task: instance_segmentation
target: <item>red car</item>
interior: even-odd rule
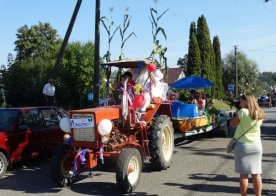
[[[4,175],[8,166],[16,162],[36,157],[39,155],[48,155],[59,145],[64,142],[64,133],[59,127],[59,120],[63,117],[68,117],[67,113],[64,109],[57,107],[45,106],[40,107],[12,108],[4,108],[0,109],[0,178]]]

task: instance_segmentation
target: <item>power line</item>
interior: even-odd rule
[[[255,52],[253,51],[258,52],[263,52],[276,53],[276,51],[269,50],[257,49],[245,49],[245,51],[251,51]]]

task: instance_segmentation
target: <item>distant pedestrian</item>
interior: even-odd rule
[[[51,106],[55,105],[55,90],[54,81],[53,79],[49,79],[48,83],[45,84],[43,88],[43,93],[42,91],[45,100],[45,104]]]
[[[274,94],[276,94],[276,86],[274,86],[273,91]]]
[[[262,156],[263,150],[261,140],[261,132],[260,128],[263,120],[265,116],[263,110],[259,106],[256,99],[252,94],[247,93],[240,96],[240,105],[241,109],[238,111],[238,115],[231,119],[230,124],[233,127],[237,127],[235,133],[234,138],[238,138],[242,136],[237,142],[234,149],[235,171],[240,174],[240,192],[242,196],[244,196],[247,194],[248,184],[248,175],[250,174],[252,178],[254,190],[256,196],[261,196],[262,188],[262,181],[261,177],[262,171]]]
[[[272,107],[272,95],[273,94],[269,93],[267,95],[267,107],[270,108]]]

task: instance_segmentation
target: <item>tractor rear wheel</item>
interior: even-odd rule
[[[149,132],[149,140],[150,146],[151,160],[150,160],[154,168],[158,170],[166,169],[170,167],[172,161],[172,157],[174,148],[174,130],[172,124],[172,123],[169,117],[165,115],[161,115],[154,119],[154,120]]]
[[[116,177],[117,185],[119,186],[123,193],[129,193],[135,190],[138,185],[138,183],[140,178],[142,167],[142,162],[140,152],[135,148],[125,148],[120,154],[117,162],[116,173]]]
[[[70,151],[72,150],[71,146],[65,144],[60,146],[54,151],[52,158],[50,167],[51,171],[51,175],[52,179],[57,186],[62,187],[69,185],[73,182],[74,177],[73,176],[74,161],[74,157],[72,157]]]

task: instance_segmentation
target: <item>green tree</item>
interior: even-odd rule
[[[275,86],[276,84],[276,72],[264,72],[260,74],[259,79],[259,80],[263,82],[260,82],[260,84],[263,83],[267,83],[267,85],[271,86]]]
[[[222,62],[221,55],[220,44],[219,37],[217,36],[215,36],[213,40],[213,45],[215,56],[215,82],[216,90],[217,88],[216,94],[218,98],[222,98],[223,96],[223,92],[222,75]]]
[[[196,26],[195,22],[192,22],[190,26],[189,37],[190,41],[191,40],[193,33],[197,34]]]
[[[206,19],[202,14],[202,16],[198,18],[197,27],[197,40],[199,45],[201,58],[201,76],[207,78],[213,82],[214,82],[214,72],[215,66],[214,53],[211,42],[210,37],[209,29],[206,20]]]
[[[18,55],[15,61],[12,62],[5,76],[5,84],[8,91],[8,104],[15,106],[24,106],[39,105],[43,104],[42,88],[51,76],[53,67],[55,60],[55,49],[60,42],[59,40],[55,41],[48,41],[43,34],[29,31],[24,31],[24,37],[30,37],[33,35],[37,35],[36,40],[44,40],[44,42],[34,42],[32,47],[40,48],[40,50],[36,50],[32,53],[27,53],[24,51],[30,51],[29,49],[30,44],[23,43],[23,40],[17,40],[16,43],[21,43],[20,47],[16,46],[21,51]],[[93,72],[94,46],[92,42],[88,42],[83,44],[79,42],[72,42],[74,43],[69,43],[65,51],[64,57],[61,63],[61,68],[57,74],[57,77],[55,78],[56,94],[58,105],[61,105],[68,109],[73,109],[83,107],[88,107],[86,96],[86,93],[91,92],[93,80]],[[45,52],[39,45],[44,45],[44,48],[54,49],[47,56]],[[100,93],[103,94],[103,88],[104,84],[101,84]],[[101,69],[101,81],[104,81],[103,72]],[[41,32],[39,28],[32,28],[32,31],[37,31]]]
[[[259,73],[257,64],[255,61],[248,59],[248,58],[244,52],[240,51],[239,52],[238,56],[237,54],[238,75],[238,87],[239,93],[250,92],[255,94],[259,94],[261,90],[259,87],[259,81],[258,83]],[[224,59],[223,82],[224,88],[227,89],[228,84],[234,84],[235,80],[235,71],[234,66],[235,58],[234,51],[231,51]]]
[[[264,73],[260,73],[258,80],[258,83],[260,88],[260,92],[271,92],[272,90],[276,85],[276,72],[262,72]]]
[[[9,52],[7,59],[7,68],[11,66],[14,62],[15,60],[14,56],[10,53]]]
[[[191,76],[189,75],[194,75],[201,76],[201,61],[200,50],[196,35],[196,29],[195,22],[192,22],[190,26],[189,44],[188,53],[188,58],[186,75]]]
[[[56,81],[56,86],[57,90],[56,94],[58,102],[69,108],[79,108],[88,107],[88,103],[86,97],[87,93],[92,91],[93,78],[94,68],[93,70],[94,55],[94,44],[91,42],[82,43],[78,42],[73,42],[68,44],[66,48],[64,56],[61,64],[61,68]],[[101,83],[100,90],[100,97],[103,96],[104,85],[105,84]],[[101,69],[100,77],[100,81],[103,82],[103,70]]]
[[[17,53],[16,60],[17,60],[21,61],[31,57],[39,57],[45,59],[50,59],[55,57],[57,53],[61,41],[59,38],[55,29],[53,29],[49,23],[42,23],[40,21],[38,25],[34,25],[29,28],[27,25],[22,26],[24,27],[19,28],[16,35],[17,39],[15,42],[16,48],[15,46],[15,50]]]
[[[15,51],[18,51],[15,59],[9,54],[8,61],[8,71],[5,78],[5,84],[8,91],[7,99],[9,104],[13,106],[19,106],[38,105],[42,104],[42,88],[44,84],[49,78],[50,72],[54,63],[54,59],[58,50],[61,41],[58,37],[55,29],[52,28],[49,23],[43,23],[39,22],[39,24],[31,26],[30,28],[26,25],[18,29],[16,36],[17,36],[17,40],[15,42]]]
[[[187,70],[188,62],[188,54],[186,54],[182,57],[184,58],[179,58],[177,61],[177,65],[182,68],[184,68],[184,70]]]
[[[49,73],[50,68],[49,65],[52,65],[53,61],[40,58],[39,56],[35,58],[29,58],[23,61],[17,61],[10,66],[5,76],[4,81],[7,91],[8,89],[7,100],[8,104],[12,106],[29,106],[40,105],[43,103],[42,90],[44,83],[48,80],[47,76],[50,72]]]

